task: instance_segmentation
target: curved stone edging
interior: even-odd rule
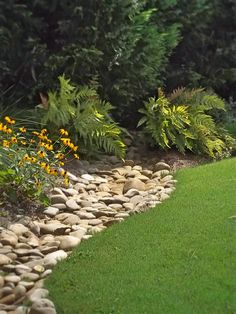
[[[160,161],[154,167],[153,171],[137,166],[126,165],[109,170],[95,170],[93,174],[85,173],[79,176],[69,174],[71,182],[69,188],[54,188],[50,196],[52,205],[44,210],[44,217],[32,221],[30,217],[20,216],[16,223],[12,223],[6,228],[0,227],[0,269],[4,272],[0,277],[0,314],[12,313],[17,314],[56,314],[53,303],[47,299],[48,291],[43,288],[43,281],[52,271],[57,262],[67,257],[75,247],[79,245],[81,241],[89,239],[92,235],[105,229],[115,223],[122,222],[125,218],[137,213],[145,211],[150,207],[154,207],[169,197],[173,190],[176,182],[170,174],[170,166]],[[32,307],[22,305],[25,300],[31,301]]]

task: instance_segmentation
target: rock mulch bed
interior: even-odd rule
[[[151,207],[155,206],[168,198],[174,189],[175,181],[170,173],[170,166],[163,162],[156,163],[151,170],[135,164],[131,161],[126,161],[124,165],[105,170],[93,169],[81,171],[79,175],[70,174],[70,187],[53,188],[50,195],[51,205],[43,210],[43,216],[34,219],[23,215],[18,215],[17,220],[0,229],[0,314],[12,313],[10,314],[56,314],[53,303],[47,299],[48,291],[43,288],[43,281],[52,271],[57,262],[67,257],[75,247],[79,245],[81,241],[89,239],[92,235],[105,229],[113,224],[122,222],[126,218],[136,213],[142,212]]]

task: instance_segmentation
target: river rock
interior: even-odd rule
[[[42,298],[34,300],[34,302],[29,312],[29,314],[57,314],[55,309],[54,306],[53,302],[49,300],[44,298]]]
[[[163,162],[159,162],[154,165],[154,170],[155,172],[161,170],[169,170],[170,172],[170,166],[167,164]]]
[[[16,245],[18,241],[18,237],[16,235],[13,231],[4,229],[4,230],[1,231],[0,236],[0,241],[3,245],[7,245],[14,246]]]
[[[43,212],[45,214],[51,217],[52,217],[56,216],[59,212],[59,209],[56,207],[54,207],[50,206],[46,208]]]
[[[127,180],[125,184],[124,185],[123,192],[124,194],[131,189],[135,189],[139,191],[145,191],[145,183],[140,180],[137,178],[133,178],[128,180]]]
[[[15,223],[17,224],[13,224],[8,227],[8,229],[15,233],[18,236],[22,235],[28,231],[29,229],[22,224]]]
[[[66,258],[67,257],[67,253],[63,250],[58,250],[58,251],[51,253],[47,254],[44,259],[44,265],[49,267],[51,266],[55,266],[57,262],[61,260]]]
[[[80,207],[74,199],[68,199],[70,200],[66,201],[66,205],[67,207],[70,211],[74,211],[80,209]]]
[[[12,259],[7,256],[3,254],[0,254],[0,266],[12,263]]]

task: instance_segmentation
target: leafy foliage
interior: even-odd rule
[[[61,168],[64,164],[65,152],[68,153],[68,147],[72,153],[76,151],[78,147],[73,144],[69,138],[65,139],[61,136],[68,135],[68,131],[60,129],[60,135],[54,143],[48,136],[47,130],[43,129],[39,132],[35,131],[31,132],[24,127],[20,127],[16,124],[16,120],[12,119],[8,116],[5,116],[3,122],[0,122],[0,189],[2,197],[7,196],[11,198],[11,196],[15,197],[17,190],[27,197],[41,200],[45,200],[45,193],[47,189],[55,184],[56,178],[61,176],[65,178],[65,184],[69,184],[69,179],[65,170]],[[79,158],[77,154],[74,153],[74,157]],[[17,201],[16,199],[10,201]],[[0,196],[2,202],[3,200]]]
[[[180,85],[192,87],[207,86],[207,88],[215,90],[219,94],[227,99],[231,96],[235,99],[236,66],[235,51],[236,44],[235,27],[236,4],[234,0],[198,0],[194,1],[182,0],[183,1],[171,0],[163,1],[155,0],[150,3],[156,6],[160,5],[161,9],[157,13],[157,17],[164,17],[166,25],[176,23],[181,24],[181,33],[182,39],[172,55],[169,63],[167,85],[170,91]]]
[[[197,89],[189,90],[184,88],[180,88],[172,92],[167,98],[160,89],[158,98],[152,97],[144,104],[145,108],[139,111],[144,115],[139,122],[138,126],[145,124],[145,132],[151,135],[155,144],[159,145],[163,148],[169,148],[175,145],[179,151],[184,152],[186,148],[198,154],[205,154],[213,158],[221,157],[230,152],[230,146],[232,146],[234,141],[226,131],[222,127],[217,126],[211,113],[211,110],[225,110],[225,104],[217,95],[206,92],[204,89]]]
[[[48,128],[52,131],[59,128],[64,127],[68,129],[76,142],[83,145],[87,152],[90,152],[95,149],[102,149],[108,153],[113,153],[122,158],[125,154],[125,146],[120,137],[122,131],[109,115],[112,108],[111,104],[100,99],[95,89],[85,86],[78,90],[64,76],[59,76],[60,86],[60,90],[57,92],[48,92],[48,100],[44,100],[43,112],[41,111],[43,124],[48,125]]]
[[[179,39],[179,33],[177,24],[158,27],[154,22],[155,7],[145,8],[144,1],[122,0],[101,0],[96,2],[84,0],[47,2],[43,0],[33,1],[6,1],[0,0],[0,19],[2,23],[0,29],[0,36],[3,47],[0,53],[0,69],[2,74],[0,82],[1,89],[6,90],[9,86],[13,86],[14,100],[23,97],[33,103],[39,92],[45,92],[56,87],[55,78],[64,73],[78,85],[86,85],[95,80],[99,86],[99,95],[119,108],[116,114],[120,120],[126,120],[130,125],[130,118],[150,92],[154,90],[156,83],[162,85],[168,58]]]

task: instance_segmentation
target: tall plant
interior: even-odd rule
[[[41,111],[43,125],[48,125],[48,128],[52,131],[58,128],[65,128],[69,130],[71,135],[76,142],[83,145],[87,152],[90,152],[95,149],[101,150],[101,149],[108,153],[113,153],[119,157],[123,158],[125,154],[125,145],[121,139],[121,130],[111,117],[110,112],[113,107],[109,102],[102,101],[95,90],[86,86],[82,87],[78,89],[73,85],[63,76],[59,76],[60,87],[59,91],[49,92],[48,94],[48,98],[42,98],[43,102],[43,111]]]
[[[230,153],[234,141],[224,129],[216,124],[213,117],[212,110],[225,110],[225,103],[215,94],[204,91],[204,89],[197,89],[189,90],[184,88],[180,88],[172,92],[173,93],[166,97],[160,89],[158,98],[153,97],[148,100],[140,111],[144,115],[139,122],[138,126],[144,125],[144,131],[152,136],[153,142],[165,149],[175,145],[179,151],[184,152],[188,149],[198,154],[205,154],[212,158],[222,157]]]

